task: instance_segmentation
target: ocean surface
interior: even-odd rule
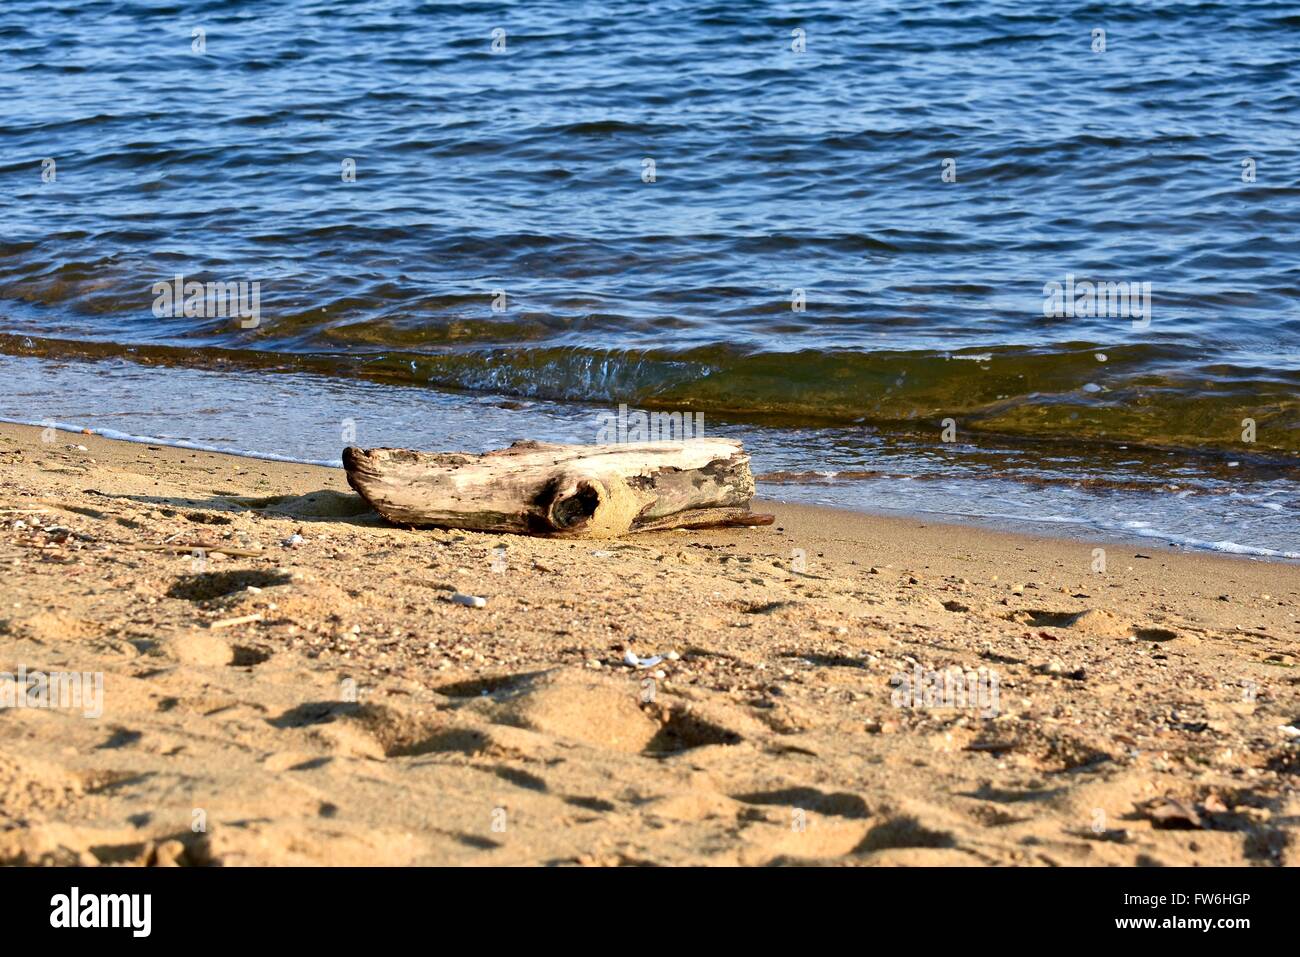
[[[619,409],[703,414],[705,432],[745,438],[767,497],[1134,538],[1269,557],[1300,557],[1300,7],[1294,3],[726,2],[597,3],[201,2],[36,2],[0,4],[0,418],[335,463],[344,442],[484,449],[522,437],[596,441],[603,417]],[[185,283],[244,285],[229,311]]]

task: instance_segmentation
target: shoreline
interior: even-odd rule
[[[72,670],[104,675],[101,717],[42,707],[2,709],[0,863],[382,863],[1293,864],[1296,858],[1298,744],[1290,731],[1300,714],[1300,572],[1292,563],[1106,542],[1104,573],[1095,571],[1097,543],[764,500],[778,520],[772,528],[676,531],[584,543],[386,526],[347,488],[343,470],[65,433],[44,444],[37,428],[0,424],[0,566],[4,567],[0,672]],[[997,699],[938,708],[898,693],[912,674],[950,681],[953,671],[996,678]],[[627,653],[664,658],[645,670],[624,664]],[[453,604],[454,591],[486,598],[483,609]]]
[[[1045,541],[1065,541],[1096,546],[1115,545],[1137,548],[1149,548],[1177,554],[1198,554],[1300,566],[1300,554],[1241,546],[1225,549],[1210,548],[1208,543],[1192,544],[1169,541],[1170,535],[1144,536],[1134,531],[1089,529],[1081,524],[1037,518],[1010,519],[1004,516],[960,515],[920,509],[912,511],[873,511],[845,506],[798,503],[761,495],[765,484],[768,491],[781,483],[766,483],[759,479],[760,493],[755,499],[756,510],[779,507],[830,513],[825,517],[852,515],[880,521],[921,522],[958,529],[970,528]],[[9,434],[6,429],[40,429],[52,426],[59,435],[92,435],[111,442],[159,447],[262,462],[343,471],[342,463],[304,459],[258,451],[222,448],[185,440],[163,439],[102,428],[90,429],[71,423],[51,422],[35,423],[0,417],[0,434]]]
[[[1300,509],[1300,486],[1291,470],[1255,462],[1244,452],[1241,460],[1183,461],[1170,450],[1017,446],[971,436],[952,445],[858,430],[824,433],[717,421],[709,434],[742,441],[752,454],[754,474],[773,478],[759,483],[760,496],[889,516],[916,516],[978,527],[1133,544],[1166,543],[1191,550],[1300,561],[1291,514]],[[217,373],[129,363],[52,365],[40,359],[0,359],[12,391],[0,414],[32,423],[61,422],[132,439],[177,435],[176,446],[256,455],[259,448],[275,451],[258,457],[336,466],[343,445],[488,451],[523,435],[552,442],[591,443],[604,420],[586,405],[423,390],[289,373],[270,379],[229,370]]]

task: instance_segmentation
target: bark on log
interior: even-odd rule
[[[487,454],[427,453],[401,449],[344,449],[343,460],[349,484],[385,518],[396,524],[582,538],[614,537],[630,532],[681,527],[770,524],[772,517],[750,513],[754,484],[747,455],[738,441],[704,438],[676,442],[600,445],[564,445],[525,441]]]

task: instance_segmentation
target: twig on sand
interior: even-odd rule
[[[263,616],[261,612],[217,621],[209,623],[209,628],[213,630],[225,628],[253,622],[259,622],[263,620]]]

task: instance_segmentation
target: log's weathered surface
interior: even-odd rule
[[[749,512],[755,488],[748,457],[739,441],[700,437],[680,442],[598,445],[565,445],[525,441],[487,454],[427,453],[401,449],[344,449],[343,458],[349,484],[385,518],[396,524],[584,538],[612,537],[630,532],[680,527],[769,524],[773,518]]]

